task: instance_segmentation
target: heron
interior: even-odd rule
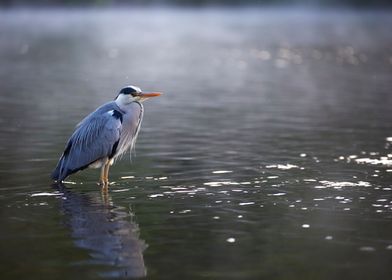
[[[51,176],[54,181],[61,182],[70,175],[87,168],[101,168],[100,178],[100,182],[103,187],[109,186],[109,167],[120,157],[125,153],[134,147],[140,128],[144,111],[142,102],[150,98],[159,96],[162,93],[156,92],[144,93],[139,87],[130,85],[125,87],[120,90],[116,98],[112,101],[104,104],[88,115],[77,125],[75,130],[67,142],[63,153],[60,158],[56,167]]]

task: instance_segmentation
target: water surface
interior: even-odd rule
[[[391,91],[392,87],[392,18],[390,12],[372,12],[244,9],[234,10],[203,9],[197,10],[157,9],[77,10],[5,10],[0,12],[0,177],[0,241],[1,279],[89,279],[104,278],[191,279],[388,279],[392,276],[392,175]],[[76,123],[100,104],[113,99],[120,88],[128,84],[135,84],[146,90],[166,92],[162,97],[146,102],[145,116],[132,163],[127,155],[110,170],[112,184],[109,194],[103,195],[96,183],[99,171],[91,170],[72,176],[65,185],[53,186],[48,177]]]

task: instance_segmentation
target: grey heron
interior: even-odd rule
[[[143,93],[139,87],[133,86],[128,86],[121,89],[114,101],[109,102],[99,107],[80,122],[65,146],[65,150],[60,158],[56,167],[51,176],[53,180],[60,182],[70,175],[86,168],[101,168],[101,172],[100,181],[103,186],[108,186],[109,181],[108,179],[109,167],[113,164],[116,159],[129,150],[133,148],[140,129],[143,116],[143,107],[142,102],[149,98],[161,95],[159,92]]]

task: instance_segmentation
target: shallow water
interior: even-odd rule
[[[0,257],[1,279],[78,279],[147,277],[153,279],[388,279],[392,276],[392,141],[391,120],[392,58],[391,13],[374,12],[242,9],[238,10],[114,9],[109,10],[9,10],[0,12],[0,177]],[[145,116],[132,163],[127,155],[111,169],[112,186],[108,195],[102,194],[96,183],[99,171],[91,170],[72,176],[64,186],[52,185],[48,177],[76,123],[97,106],[115,97],[117,91],[125,84],[135,84],[146,90],[162,91],[166,95],[145,103]]]

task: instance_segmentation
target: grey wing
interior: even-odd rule
[[[96,161],[106,157],[112,157],[114,154],[118,145],[122,126],[121,119],[114,114],[114,109],[107,112],[95,112],[80,123],[68,142],[65,150],[57,166],[52,175],[53,179],[60,181],[64,179],[69,175],[85,168]]]

